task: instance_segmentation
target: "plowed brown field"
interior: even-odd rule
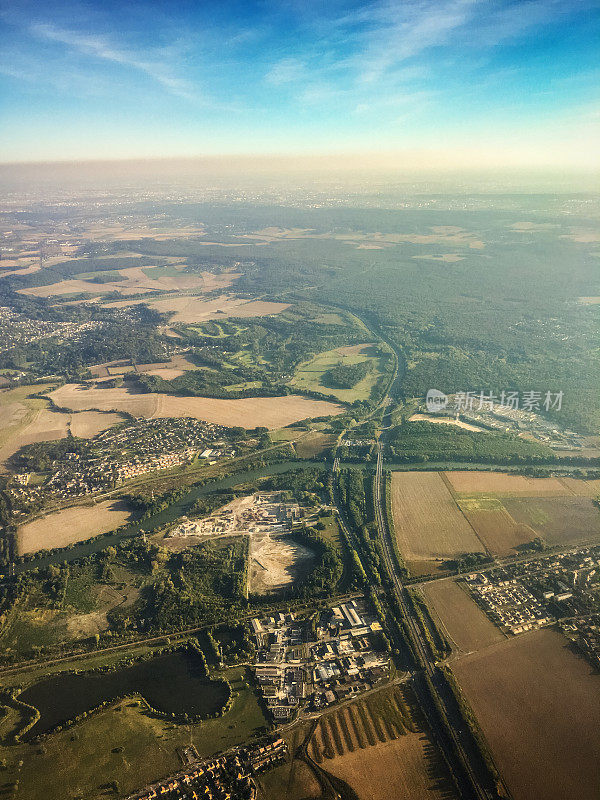
[[[600,796],[600,771],[597,766],[600,749],[600,677],[592,672],[587,662],[570,651],[565,638],[550,629],[542,629],[516,638],[453,662],[452,669],[485,734],[496,762],[515,800],[597,800]]]

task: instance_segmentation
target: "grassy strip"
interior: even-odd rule
[[[447,664],[437,669],[439,669],[452,692],[460,709],[462,715],[467,724],[471,734],[482,758],[492,778],[496,781],[500,780],[500,776],[493,759],[491,751],[483,732],[480,727],[475,714],[456,679],[451,669]]]
[[[445,650],[443,645],[446,641],[442,638],[437,629],[430,616],[425,602],[416,589],[408,588],[407,593],[413,609],[419,621],[419,624],[427,641],[433,655],[437,661],[441,660],[449,650]]]
[[[337,719],[345,741],[346,747],[349,752],[354,752],[355,748],[349,729],[348,725],[348,721],[345,709],[343,709],[337,712]]]
[[[381,719],[379,715],[373,706],[372,698],[368,698],[366,701],[366,707],[370,715],[377,738],[382,742],[385,742],[387,738],[385,734],[381,723]]]
[[[390,537],[393,551],[401,577],[405,578],[409,576],[409,572],[398,546],[392,509],[391,499],[392,495],[391,488],[391,471],[386,470],[385,475],[384,488],[385,510]]]
[[[323,744],[324,752],[324,756],[330,759],[334,758],[335,754],[330,734],[329,728],[324,717],[322,717],[319,724],[319,728]]]
[[[352,724],[356,739],[358,743],[360,749],[366,749],[367,744],[364,733],[361,727],[357,718],[357,714],[356,710],[354,706],[349,706],[348,710]]]
[[[376,742],[372,727],[369,719],[367,714],[367,710],[363,702],[356,703],[356,707],[360,716],[364,731],[367,739],[370,746],[374,746]]]
[[[338,755],[344,755],[344,749],[337,722],[337,714],[332,714],[327,717],[327,722],[328,722]]]

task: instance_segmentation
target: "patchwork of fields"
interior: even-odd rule
[[[539,536],[550,545],[568,545],[600,537],[600,511],[592,500],[598,482],[555,477],[534,478],[506,473],[475,471],[426,472],[393,472],[392,477],[392,509],[398,545],[409,569],[417,575],[433,572],[447,560],[465,553],[486,552],[493,556],[514,555],[520,548]]]
[[[238,399],[219,399],[200,397],[184,397],[153,393],[135,392],[128,388],[89,388],[79,384],[66,384],[49,395],[57,406],[79,411],[92,409],[127,412],[135,416],[149,418],[172,417],[190,417],[225,426],[257,427],[278,428],[306,418],[335,415],[343,412],[342,407],[330,402],[293,395],[277,397]]]
[[[216,298],[208,299],[203,296],[176,295],[157,299],[145,299],[141,301],[117,301],[105,304],[110,308],[120,308],[143,302],[160,313],[174,313],[171,322],[190,324],[202,322],[216,318],[235,317],[256,317],[279,313],[289,307],[289,304],[255,300],[249,300],[228,295],[222,295]]]
[[[48,401],[39,397],[30,397],[31,393],[46,390],[49,386],[38,386],[34,388],[26,386],[0,392],[0,471],[6,468],[6,461],[23,446],[44,441],[54,441],[65,437],[69,430],[74,436],[91,437],[121,421],[123,417],[116,413],[101,413],[97,411],[85,411],[74,413],[54,410],[48,407]]]
[[[396,534],[401,553],[410,566],[411,561],[432,560],[444,560],[466,552],[484,552],[484,548],[452,497],[440,473],[432,472],[393,472],[392,477],[392,509]]]

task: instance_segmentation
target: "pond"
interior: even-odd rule
[[[212,680],[207,676],[200,656],[194,650],[183,648],[110,671],[73,674],[60,674],[39,682],[27,689],[19,696],[20,700],[38,709],[41,717],[23,738],[28,740],[99,706],[123,696],[136,693],[142,695],[154,709],[161,712],[206,717],[220,710],[229,699],[229,686],[222,681]]]

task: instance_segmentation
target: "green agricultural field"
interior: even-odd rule
[[[343,402],[353,402],[357,400],[369,400],[372,390],[383,375],[383,359],[378,348],[372,345],[360,345],[356,346],[339,348],[320,353],[309,360],[299,365],[289,385],[300,389],[320,392],[333,395]],[[338,366],[346,367],[360,364],[365,362],[369,363],[369,372],[350,389],[332,388],[326,384],[324,377],[328,371]]]

